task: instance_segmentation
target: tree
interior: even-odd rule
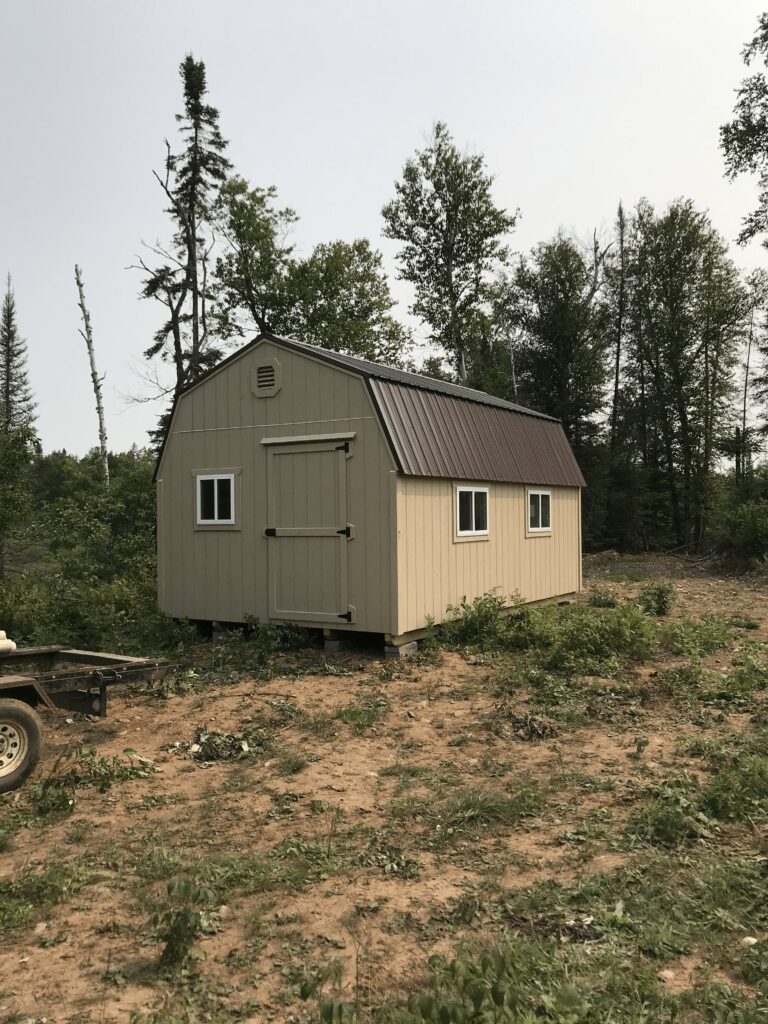
[[[461,154],[444,123],[437,122],[428,146],[406,162],[401,180],[395,184],[396,197],[383,207],[384,235],[403,244],[398,257],[399,277],[414,286],[415,298],[410,311],[428,325],[431,340],[441,346],[451,360],[461,379],[466,379],[468,365],[490,331],[488,306],[493,274],[508,256],[503,238],[515,225],[516,217],[495,206],[491,193],[493,178],[486,172],[484,158],[478,154]]]
[[[209,266],[214,240],[210,230],[210,222],[219,187],[231,166],[224,154],[227,144],[220,132],[218,110],[204,102],[207,91],[205,65],[189,54],[180,66],[184,98],[184,112],[176,116],[185,145],[181,153],[173,154],[167,140],[165,167],[162,175],[153,172],[168,201],[168,210],[175,227],[171,246],[154,245],[146,247],[160,262],[152,266],[141,257],[137,266],[145,273],[141,296],[159,301],[165,309],[166,318],[145,353],[148,360],[158,356],[174,365],[174,382],[172,388],[160,388],[161,393],[178,395],[186,385],[197,379],[220,358],[221,352],[212,344],[208,328],[208,305],[210,301]]]
[[[649,530],[659,541],[666,536],[680,547],[700,548],[704,542],[712,498],[712,488],[721,439],[731,435],[735,413],[733,368],[744,329],[747,302],[739,274],[727,254],[727,246],[704,213],[697,211],[689,200],[677,200],[660,216],[646,200],[639,204],[632,220],[628,272],[627,355],[625,389],[632,399],[625,404],[627,419],[626,443],[633,447],[656,501]]]
[[[279,333],[282,329],[287,305],[286,286],[294,247],[288,243],[287,237],[298,220],[297,214],[290,208],[278,209],[275,204],[277,193],[275,188],[251,188],[245,179],[235,176],[223,183],[217,204],[217,227],[228,245],[216,264],[217,289],[221,297],[217,313],[221,330],[225,336],[242,336],[251,331]]]
[[[606,405],[607,366],[606,354],[609,341],[607,308],[601,298],[603,254],[595,243],[589,258],[572,239],[559,233],[553,240],[540,244],[528,258],[521,258],[513,280],[519,296],[519,320],[522,331],[518,360],[520,393],[531,406],[561,420],[569,440],[579,454],[596,438],[600,429],[599,415]]]
[[[741,174],[757,174],[759,187],[757,208],[744,218],[739,238],[742,245],[768,230],[768,80],[764,71],[758,70],[743,80],[738,88],[733,120],[720,127],[720,146],[724,155],[727,175],[732,181]],[[759,16],[757,32],[741,53],[745,63],[749,68],[757,58],[768,66],[768,12]]]
[[[103,377],[98,376],[96,365],[91,319],[86,304],[81,270],[79,266],[75,264],[75,278],[78,291],[78,302],[83,321],[83,328],[79,331],[86,344],[89,360],[91,379],[94,392],[99,428],[99,448],[103,474],[105,483],[109,487],[109,466],[107,438],[102,392]]]
[[[8,536],[17,527],[28,520],[31,509],[31,495],[28,470],[38,451],[36,435],[29,425],[0,429],[0,465],[3,469],[0,473],[0,581],[4,580],[6,573],[6,552]]]
[[[276,206],[276,189],[251,188],[243,178],[233,177],[224,184],[219,198],[217,225],[228,246],[216,263],[216,285],[220,298],[216,317],[224,336],[242,336],[251,331],[290,335],[300,340],[377,361],[402,363],[409,340],[408,332],[390,315],[394,304],[379,253],[364,239],[319,244],[305,260],[296,257],[287,237],[299,218],[293,210]]]
[[[29,381],[27,365],[27,345],[25,340],[20,336],[17,323],[15,298],[9,273],[7,279],[6,290],[0,311],[0,430],[6,431],[30,426],[36,419],[35,411],[36,407]]]
[[[368,240],[358,239],[351,243],[339,241],[318,245],[307,259],[293,263],[289,271],[286,290],[290,301],[285,313],[285,330],[291,336],[341,352],[392,365],[402,365],[410,342],[408,332],[390,315],[394,304],[383,269],[381,253],[372,249]]]

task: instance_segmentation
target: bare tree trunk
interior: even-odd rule
[[[99,377],[96,367],[91,320],[89,312],[86,305],[82,275],[79,265],[75,265],[75,276],[79,297],[79,306],[81,311],[84,327],[79,331],[86,343],[89,359],[91,376],[94,393],[99,424],[99,447],[105,482],[108,488],[110,483],[108,455],[107,437],[102,396],[102,387],[103,377]]]

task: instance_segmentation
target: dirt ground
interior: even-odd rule
[[[443,651],[435,664],[384,663],[374,652],[339,653],[320,674],[252,680],[194,688],[188,694],[132,693],[113,699],[107,720],[48,718],[46,757],[35,779],[44,779],[62,753],[82,745],[109,759],[131,750],[152,764],[149,776],[78,790],[74,811],[37,821],[29,810],[31,787],[0,800],[0,820],[20,819],[0,862],[0,883],[66,864],[72,867],[71,888],[52,901],[40,895],[24,921],[0,937],[0,1022],[63,1024],[128,1024],[132,1013],[176,1013],[177,983],[157,966],[161,948],[152,916],[162,907],[169,882],[193,869],[217,894],[217,905],[198,944],[197,978],[187,997],[208,1008],[197,1020],[297,1021],[317,1019],[317,1008],[299,998],[300,981],[312,968],[337,960],[342,971],[339,996],[378,1004],[418,986],[432,953],[450,954],[460,940],[494,932],[495,921],[461,911],[490,891],[510,892],[548,878],[566,882],[614,869],[635,855],[615,841],[630,812],[627,792],[673,769],[701,775],[701,761],[680,753],[680,738],[692,728],[660,700],[590,725],[563,726],[535,743],[491,728],[497,699],[490,690],[487,658]],[[768,581],[763,577],[727,577],[672,558],[622,558],[608,554],[586,559],[586,586],[608,586],[625,598],[651,577],[672,579],[677,599],[671,618],[699,618],[708,612],[747,616],[758,623],[749,641],[768,640]],[[504,829],[484,828],[446,839],[428,819],[428,809],[455,789],[491,785],[514,794],[533,784],[550,793],[545,808]],[[241,760],[201,763],[186,749],[200,727],[229,734],[266,725],[272,730],[270,743]],[[667,985],[686,987],[703,967],[694,954],[667,965]],[[707,736],[741,728],[738,710],[706,725]],[[705,659],[711,668],[731,663],[734,645]],[[646,680],[659,665],[631,669],[629,682]],[[511,698],[521,715],[531,711],[523,692]],[[345,719],[333,716],[343,708],[359,709]]]

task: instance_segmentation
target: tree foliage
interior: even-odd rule
[[[384,235],[403,244],[398,255],[399,277],[413,285],[415,297],[410,311],[428,326],[431,340],[446,352],[460,378],[464,379],[473,357],[481,358],[482,343],[490,334],[489,307],[494,272],[508,255],[504,239],[514,226],[517,217],[496,206],[492,196],[493,177],[487,173],[483,155],[461,153],[444,123],[436,122],[428,146],[406,162],[401,180],[395,183],[395,198],[383,207]]]
[[[217,220],[229,246],[217,260],[216,279],[219,294],[218,321],[223,334],[241,336],[252,330],[282,334],[338,351],[396,365],[404,360],[409,342],[408,332],[392,317],[393,302],[380,255],[365,239],[318,244],[306,259],[298,258],[287,238],[299,218],[293,210],[276,206],[276,189],[251,188],[243,178],[229,178],[220,191]]]
[[[179,67],[183,86],[184,112],[176,116],[184,145],[180,152],[174,153],[167,141],[164,173],[155,175],[168,201],[167,211],[173,223],[173,235],[169,247],[157,243],[149,247],[151,263],[140,257],[139,266],[145,274],[141,291],[141,297],[158,301],[164,307],[164,319],[144,355],[148,360],[157,357],[172,364],[174,377],[170,392],[175,399],[186,385],[197,379],[221,358],[221,349],[215,345],[209,331],[209,304],[212,297],[209,280],[209,263],[213,244],[210,223],[219,187],[231,166],[224,154],[227,144],[220,133],[218,109],[205,102],[207,84],[205,64],[189,54]]]
[[[764,70],[760,69],[747,76],[738,87],[733,119],[720,128],[720,145],[724,155],[727,175],[732,180],[742,174],[752,174],[758,177],[758,202],[756,208],[744,218],[738,240],[743,244],[768,231],[768,79]],[[759,16],[758,27],[753,38],[741,53],[748,68],[757,61],[768,67],[768,12]]]
[[[17,320],[15,296],[9,274],[7,278],[6,289],[0,309],[0,430],[12,430],[30,426],[36,420],[36,406],[29,380],[27,361],[27,343],[20,335]]]

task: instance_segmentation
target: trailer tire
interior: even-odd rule
[[[40,719],[33,709],[23,702],[9,699],[0,699],[0,795],[19,788],[34,770],[40,759],[43,743],[43,731]]]

